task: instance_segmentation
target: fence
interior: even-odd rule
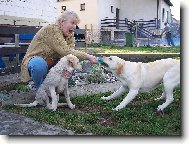
[[[131,21],[126,18],[122,20],[118,19],[114,18],[116,19],[102,19],[101,22],[101,28],[105,28],[112,27],[119,29],[120,28],[129,28],[137,24],[139,24],[141,27],[149,29],[159,28],[159,20],[158,22],[156,18],[151,20],[146,21],[144,20],[135,20]]]
[[[143,37],[151,37],[157,35],[155,34],[154,33],[155,28],[156,30],[160,28],[159,20],[156,19],[158,18],[155,18],[151,20],[146,21],[144,20],[135,20],[131,21],[126,18],[122,20],[118,19],[114,18],[116,19],[105,19],[101,20],[101,29],[112,28],[120,29],[124,29],[129,31],[135,34],[137,38],[138,36]]]

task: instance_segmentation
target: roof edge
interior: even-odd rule
[[[173,6],[173,4],[169,1],[171,0],[164,0],[166,4],[167,3],[169,6]]]

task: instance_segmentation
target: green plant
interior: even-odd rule
[[[89,83],[102,83],[106,82],[106,78],[101,74],[103,73],[91,73],[93,74],[89,74],[86,79]]]
[[[93,65],[91,68],[90,73],[86,78],[87,81],[91,83],[101,83],[106,82],[106,79],[103,74],[102,67],[101,69],[100,65]]]
[[[22,84],[16,84],[15,89],[20,91],[27,92],[31,90],[30,87],[27,86]]]
[[[93,73],[102,72],[102,70],[100,66],[101,65],[92,65],[91,70],[90,68],[90,73]]]

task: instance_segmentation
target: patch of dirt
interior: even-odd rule
[[[96,112],[96,110],[101,111],[103,108],[103,106],[97,105],[91,105],[89,106],[76,106],[76,108],[72,110],[69,109],[68,106],[64,106],[63,110],[65,111],[63,112],[69,113],[73,113],[82,114],[91,113],[95,110]],[[103,126],[111,126],[111,127],[115,125],[116,123],[115,117],[114,119],[111,115],[111,113],[107,112],[101,112],[99,117],[98,118],[97,123],[98,123]],[[91,123],[93,123],[92,121]]]
[[[14,74],[13,74],[2,76],[0,76],[0,91],[6,90],[10,90],[14,88],[16,84],[21,83],[22,83],[21,80],[21,75],[18,73]]]
[[[8,93],[10,97],[9,99],[5,100],[3,100],[2,104],[17,104],[26,103],[30,103],[34,101],[35,99],[35,91],[25,92],[21,92],[14,90],[13,90]]]
[[[99,117],[98,123],[100,123],[100,125],[105,126],[111,126],[111,127],[116,125],[116,121],[115,118],[114,118],[108,113],[102,113],[100,119]]]

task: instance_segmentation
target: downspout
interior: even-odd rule
[[[159,15],[159,0],[157,0],[157,20],[156,27],[158,30],[159,26],[158,28]]]

